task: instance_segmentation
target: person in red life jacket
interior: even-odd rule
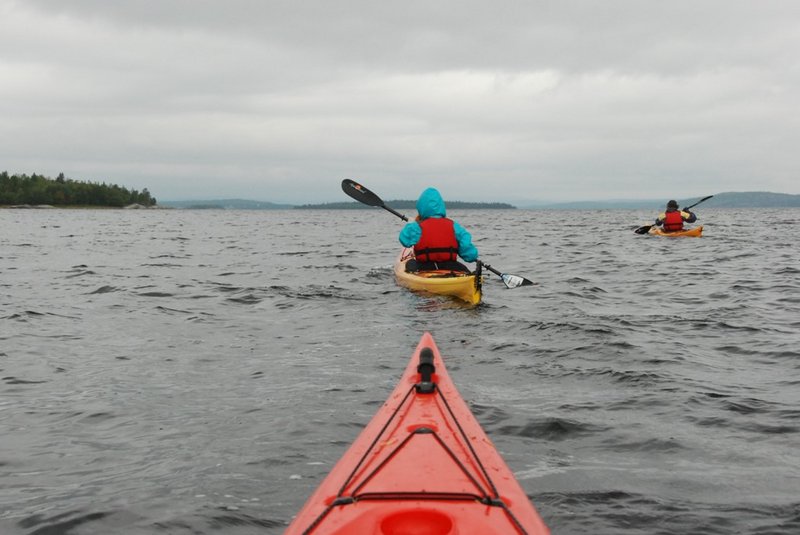
[[[468,272],[469,268],[458,262],[457,257],[461,257],[466,262],[476,261],[478,257],[478,250],[472,243],[471,235],[458,223],[446,217],[446,207],[440,193],[434,188],[427,188],[420,196],[416,205],[418,213],[416,220],[405,225],[399,236],[399,240],[404,247],[414,247],[416,261],[412,260],[407,263],[407,271],[421,271],[439,269]]]
[[[694,223],[697,219],[695,214],[689,211],[683,211],[678,209],[678,203],[674,200],[670,200],[667,204],[666,211],[657,218],[655,224],[663,227],[664,232],[675,232],[683,230],[683,223]]]

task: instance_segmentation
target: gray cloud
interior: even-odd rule
[[[800,3],[792,2],[554,2],[410,2],[394,5],[377,2],[138,1],[129,2],[33,0],[0,2],[0,165],[11,172],[38,172],[147,187],[160,199],[238,196],[278,201],[307,202],[338,199],[340,178],[357,178],[386,197],[414,197],[425,185],[438,185],[448,197],[497,200],[689,196],[732,190],[800,192],[793,152],[800,142],[797,114]]]

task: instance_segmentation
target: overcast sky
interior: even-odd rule
[[[0,171],[109,182],[139,189],[146,187],[160,200],[242,198],[295,203],[347,200],[338,186],[343,178],[356,179],[386,199],[414,198],[428,185],[439,187],[446,199],[506,201],[693,197],[726,191],[800,192],[800,1],[659,1],[536,1],[224,0],[0,0]]]

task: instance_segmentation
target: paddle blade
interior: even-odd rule
[[[477,263],[484,268],[499,276],[503,281],[507,288],[512,289],[521,286],[534,285],[533,282],[523,277],[503,273],[494,268],[490,265],[477,259]]]
[[[404,215],[385,205],[385,203],[374,193],[364,186],[350,179],[344,179],[341,185],[344,192],[349,196],[364,204],[371,206],[379,207],[384,209],[395,215],[405,221],[409,219]]]
[[[344,179],[341,185],[343,192],[352,198],[366,205],[380,207],[384,207],[384,203],[379,197],[364,186],[350,179]]]
[[[640,234],[647,234],[654,225],[646,225],[638,228],[634,230],[635,233]]]
[[[512,289],[520,286],[533,285],[533,282],[523,277],[515,275],[506,274],[502,274],[501,277],[503,281],[507,288]]]

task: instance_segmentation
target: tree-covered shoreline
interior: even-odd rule
[[[0,175],[0,206],[31,205],[113,207],[122,207],[130,205],[155,206],[158,202],[145,187],[142,191],[128,189],[119,185],[67,179],[62,172],[54,179],[34,173],[30,175],[22,174],[9,175],[5,170]]]

